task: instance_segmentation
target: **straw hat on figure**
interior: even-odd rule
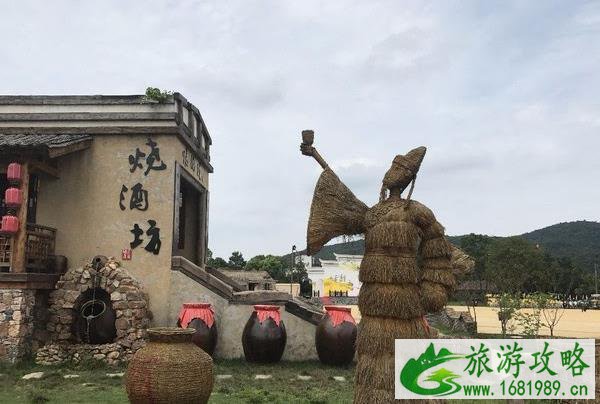
[[[365,234],[365,250],[358,278],[362,283],[358,301],[361,317],[356,345],[358,361],[355,378],[354,404],[394,403],[394,339],[430,338],[429,328],[424,316],[428,312],[437,312],[445,306],[449,292],[455,284],[451,260],[453,248],[444,235],[444,229],[427,206],[411,199],[418,170],[426,152],[426,147],[419,147],[403,155],[397,155],[384,176],[379,203],[369,209],[345,186],[312,145],[314,138],[313,131],[303,131],[302,154],[314,157],[324,170],[315,188],[307,231],[307,250],[309,255],[315,254],[332,238],[342,235]],[[410,185],[410,190],[405,198],[401,195]]]

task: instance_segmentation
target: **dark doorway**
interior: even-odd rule
[[[206,221],[207,191],[192,177],[179,166],[176,172],[176,188],[173,249],[172,256],[182,256],[197,265],[204,265],[206,250]]]

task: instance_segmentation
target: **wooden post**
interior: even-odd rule
[[[22,176],[21,187],[23,202],[17,214],[19,222],[19,231],[13,236],[11,252],[11,271],[21,273],[26,272],[26,260],[27,224],[27,218],[29,198],[29,164],[26,162],[22,164]]]

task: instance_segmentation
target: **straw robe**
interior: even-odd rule
[[[365,252],[358,277],[362,283],[358,303],[362,318],[359,324],[357,342],[357,365],[355,379],[355,404],[369,403],[373,404],[394,402],[394,339],[429,338],[429,329],[423,314],[441,310],[446,303],[448,293],[455,283],[451,265],[452,248],[444,235],[444,228],[436,220],[432,212],[420,202],[389,198],[369,208],[355,196],[329,168],[321,174],[315,190],[307,232],[308,254],[314,254],[328,241],[339,235],[365,234]]]

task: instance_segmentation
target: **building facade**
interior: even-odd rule
[[[144,281],[144,287],[150,298],[153,323],[167,325],[171,315],[170,291],[173,275],[171,264],[172,256],[183,256],[201,268],[206,264],[207,236],[210,162],[210,136],[199,111],[181,95],[177,93],[160,103],[141,96],[0,96],[0,214],[18,223],[17,232],[4,225],[0,237],[0,289],[29,293],[52,290],[61,273],[69,268],[82,267],[97,255],[118,258],[133,276]],[[5,197],[7,188],[18,189],[22,204],[16,208],[7,206]],[[20,181],[11,184],[7,176],[10,165],[18,167]]]
[[[299,305],[286,293],[270,290],[272,280],[261,279],[247,283],[246,288],[206,267],[208,235],[209,177],[213,170],[210,160],[211,138],[199,110],[178,92],[160,103],[142,96],[0,96],[0,216],[5,217],[0,232],[0,360],[14,361],[36,351],[42,363],[47,363],[57,350],[63,353],[61,360],[82,349],[114,361],[128,358],[142,344],[147,326],[175,326],[182,304],[188,302],[208,302],[214,306],[219,338],[215,356],[235,359],[242,356],[241,337],[245,322],[252,312],[252,304],[276,304],[284,307],[282,316],[288,329],[288,344],[283,358],[303,360],[316,358],[313,333],[322,313]],[[102,296],[104,305],[115,312],[116,319],[105,328],[112,332],[109,344],[81,344],[81,337],[72,330],[83,314],[83,303],[90,296]],[[12,198],[20,200],[21,206],[12,206]]]
[[[320,265],[314,265],[313,258],[304,255],[300,259],[304,262],[308,276],[312,283],[313,296],[327,297],[330,296],[358,296],[361,284],[358,277],[360,265],[363,255],[338,254],[334,253],[335,259],[331,260],[317,259]]]

